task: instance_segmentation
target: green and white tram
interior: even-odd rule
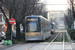
[[[32,15],[30,16],[26,16],[25,18],[26,24],[25,29],[26,27],[25,32],[25,40],[27,41],[40,40],[44,40],[45,42],[45,39],[51,36],[50,23],[47,19],[40,15]]]

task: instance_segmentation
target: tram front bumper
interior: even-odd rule
[[[39,40],[42,40],[42,37],[40,36],[33,36],[35,37],[26,36],[25,39],[27,41]]]

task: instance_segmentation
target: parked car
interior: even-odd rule
[[[23,29],[20,29],[21,34],[23,31]]]
[[[1,34],[0,32],[0,43],[2,41]]]
[[[12,36],[13,34],[13,39],[16,39],[16,30],[14,30]]]
[[[4,32],[2,31],[1,33],[0,31],[2,40],[7,38],[6,37],[6,36]]]

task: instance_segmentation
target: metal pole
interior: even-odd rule
[[[12,40],[12,24],[11,26],[11,42]]]

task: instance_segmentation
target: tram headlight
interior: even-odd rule
[[[53,31],[53,30],[54,29],[50,30]]]
[[[38,35],[41,35],[41,33],[38,33]]]
[[[27,32],[25,35],[27,36]]]

